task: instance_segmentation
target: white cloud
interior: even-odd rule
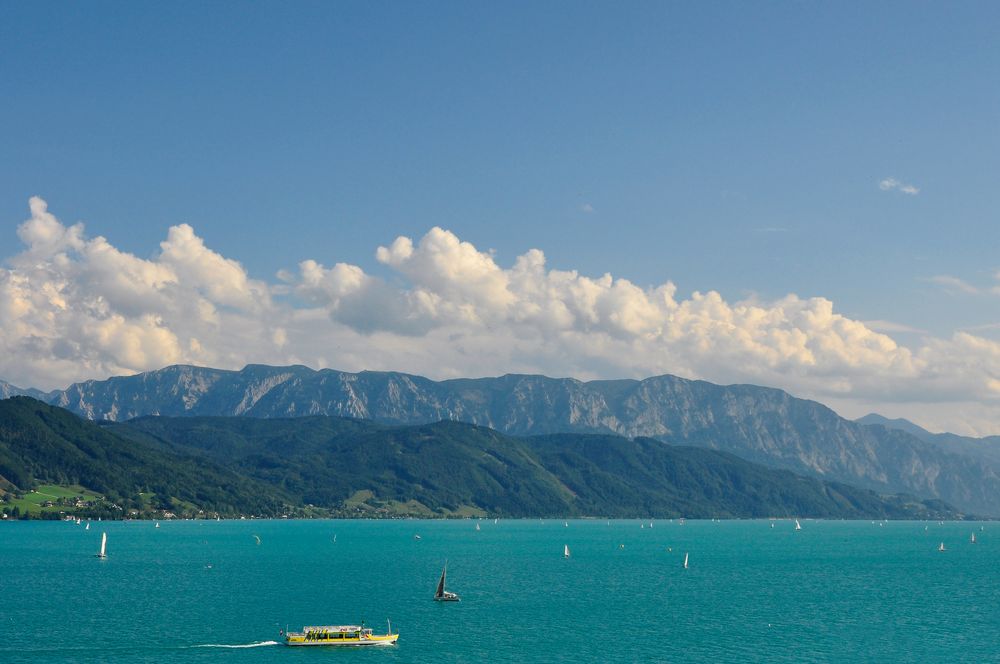
[[[971,284],[957,277],[949,275],[935,275],[925,280],[934,284],[949,293],[977,294],[981,291]]]
[[[596,212],[592,204],[586,202],[581,204],[579,208],[581,212],[588,214],[592,214]]]
[[[869,328],[878,332],[893,333],[901,333],[926,334],[926,331],[903,324],[891,321],[881,320],[870,320],[864,321],[864,325]]]
[[[724,383],[745,382],[775,386],[849,410],[936,413],[937,422],[949,422],[947,412],[961,412],[965,429],[1000,431],[1000,344],[965,331],[946,339],[926,338],[913,348],[899,344],[890,333],[919,331],[884,322],[863,322],[844,317],[826,298],[789,295],[776,301],[728,301],[714,290],[681,297],[671,281],[645,288],[613,275],[589,276],[548,267],[543,251],[531,248],[507,265],[446,230],[434,227],[417,241],[402,236],[376,250],[376,259],[392,272],[383,280],[352,263],[306,259],[271,283],[252,279],[239,263],[206,246],[189,225],[170,227],[158,253],[145,260],[117,249],[102,237],[87,238],[83,224],[66,227],[50,214],[43,200],[31,199],[31,218],[17,229],[25,248],[0,268],[0,376],[16,384],[52,388],[77,380],[152,369],[179,361],[235,369],[247,363],[296,363],[349,370],[402,370],[438,378],[529,372],[582,378],[644,377],[665,372]]]
[[[890,177],[879,181],[878,185],[880,190],[885,191],[890,191],[895,190],[908,195],[919,195],[920,189],[913,185],[902,182],[894,178]]]

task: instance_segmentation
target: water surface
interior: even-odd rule
[[[614,521],[481,521],[479,532],[472,521],[323,521],[238,521],[93,523],[89,531],[70,522],[0,522],[0,662],[392,662],[469,661],[610,662],[997,661],[1000,641],[1000,523],[966,523],[805,521],[797,533],[789,521],[742,521]],[[401,636],[396,647],[358,650],[292,649],[277,646],[279,628],[364,621],[381,633],[388,617]],[[460,604],[436,604],[431,598],[445,558],[449,566],[449,588],[462,596]],[[102,530],[108,533],[108,560],[95,559]],[[683,570],[684,552],[690,553],[690,569]],[[974,529],[980,543],[968,542]]]

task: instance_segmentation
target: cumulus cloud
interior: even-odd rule
[[[878,184],[880,190],[885,191],[891,191],[895,190],[908,195],[919,195],[920,189],[913,185],[899,181],[895,178],[890,177],[881,180]]]
[[[438,378],[529,372],[583,378],[645,377],[666,372],[723,383],[748,382],[779,387],[862,414],[877,408],[898,414],[909,403],[920,413],[935,403],[945,419],[945,404],[963,404],[963,418],[976,417],[978,431],[1000,422],[1000,344],[965,331],[907,348],[889,334],[910,330],[898,324],[856,321],[840,314],[828,298],[790,295],[774,301],[728,301],[714,290],[681,296],[671,281],[646,287],[610,274],[595,276],[550,267],[542,250],[529,249],[508,264],[437,226],[417,240],[402,236],[376,249],[375,258],[390,274],[378,277],[351,263],[307,258],[272,282],[253,279],[240,263],[207,246],[190,225],[173,226],[150,259],[115,249],[104,237],[87,237],[83,224],[64,226],[37,197],[30,202],[31,217],[17,229],[24,248],[0,267],[0,376],[17,384],[51,388],[73,381],[189,363],[237,369],[247,363],[300,363],[319,368],[402,370]]]

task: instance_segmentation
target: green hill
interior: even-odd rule
[[[881,496],[869,490],[804,477],[748,462],[730,454],[701,448],[671,446],[651,439],[630,439],[607,435],[565,434],[514,439],[487,428],[452,421],[420,426],[390,426],[361,420],[316,416],[284,419],[205,417],[146,417],[110,427],[120,435],[174,454],[198,455],[248,477],[274,485],[300,501],[333,509],[381,509],[390,513],[432,514],[483,513],[511,516],[590,515],[594,516],[715,517],[803,516],[851,518],[953,517],[955,512],[939,501],[922,502],[898,496]]]
[[[395,426],[354,419],[321,416],[281,419],[234,417],[144,417],[125,423],[94,423],[25,396],[0,401],[0,490],[8,512],[11,505],[56,517],[67,512],[113,517],[162,515],[165,510],[184,516],[232,515],[351,516],[498,516],[717,517],[805,516],[841,518],[954,518],[956,512],[940,502],[924,502],[800,476],[754,464],[727,453],[702,448],[673,446],[648,438],[629,439],[612,435],[562,434],[523,438],[506,436],[488,428],[450,421],[418,426]]]
[[[127,514],[131,511],[167,510],[176,512],[209,511],[225,515],[248,514],[281,514],[286,500],[280,491],[269,485],[258,483],[212,463],[181,454],[167,453],[145,445],[137,445],[67,411],[27,397],[15,397],[0,401],[0,492],[16,495],[43,484],[63,486],[79,485],[105,498],[81,512],[113,519]]]

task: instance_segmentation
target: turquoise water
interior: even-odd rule
[[[789,521],[722,521],[654,522],[653,529],[634,521],[490,521],[483,520],[477,533],[473,521],[310,521],[160,522],[94,523],[89,531],[67,522],[0,522],[0,662],[445,662],[498,661],[566,662],[871,661],[891,662],[998,661],[1000,644],[1000,523],[964,523],[804,521],[798,533]],[[365,650],[291,649],[276,645],[279,627],[366,621],[380,633],[388,616],[401,636],[398,646]],[[431,597],[445,559],[449,560],[449,588],[463,596],[460,604],[438,604]],[[108,560],[95,559],[102,530],[108,533]],[[682,569],[684,552],[690,552],[690,569]],[[974,529],[980,543],[968,543]]]

